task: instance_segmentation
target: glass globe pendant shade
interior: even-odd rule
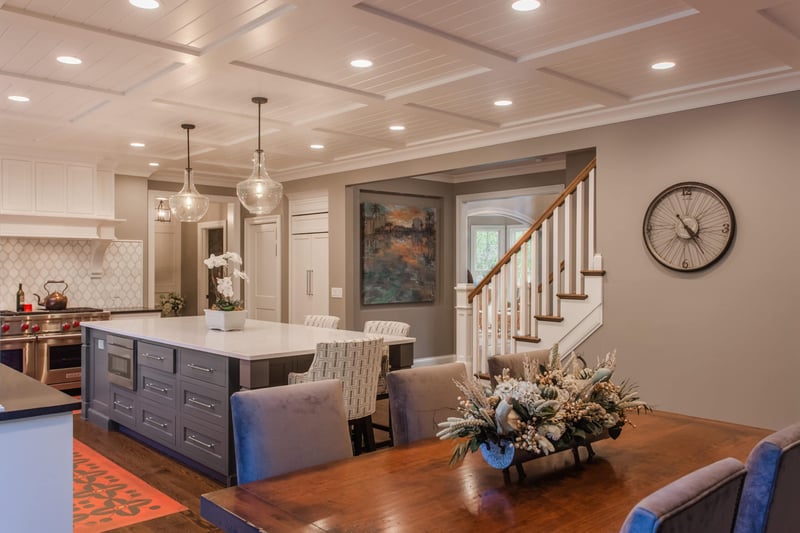
[[[190,162],[189,135],[190,130],[196,127],[192,124],[182,124],[181,127],[186,130],[187,142],[187,165],[184,171],[184,181],[183,188],[177,194],[170,196],[169,201],[170,210],[177,218],[180,222],[196,222],[202,219],[208,211],[209,203],[209,198],[200,194],[196,189],[192,179],[193,173]]]
[[[281,202],[283,194],[283,188],[282,184],[270,178],[266,170],[264,150],[256,150],[253,161],[253,170],[249,178],[237,184],[237,195],[241,203],[253,214],[266,214],[272,212]]]
[[[198,222],[204,217],[208,210],[209,205],[209,201],[208,197],[201,195],[196,189],[192,180],[192,169],[188,168],[184,170],[184,184],[182,190],[169,198],[170,211],[182,222]]]

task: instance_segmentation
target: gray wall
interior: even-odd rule
[[[143,254],[142,275],[143,285],[142,302],[147,302],[147,296],[149,289],[147,275],[148,253],[148,219],[141,214],[149,212],[148,201],[147,182],[139,177],[123,175],[115,175],[115,217],[127,221],[117,225],[114,233],[118,239],[133,240],[141,240],[143,244]]]
[[[331,300],[331,311],[339,316],[358,294],[345,270],[352,269],[353,248],[344,189],[347,185],[550,153],[579,151],[594,146],[597,154],[597,248],[604,256],[604,326],[580,348],[591,359],[617,348],[619,378],[629,377],[639,384],[643,396],[659,409],[753,425],[776,428],[800,419],[800,405],[794,393],[800,367],[793,336],[795,307],[798,294],[794,278],[800,254],[793,215],[800,187],[796,174],[795,146],[800,132],[800,93],[795,92],[423,159],[288,183],[286,188],[330,190],[331,285],[344,287],[345,300]],[[739,226],[736,241],[726,257],[711,269],[695,274],[674,273],[651,260],[642,240],[642,218],[651,199],[668,185],[693,178],[717,187],[733,205]],[[441,309],[453,318],[453,310]]]

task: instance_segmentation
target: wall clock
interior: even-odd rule
[[[735,220],[733,211],[729,203],[721,193],[711,186],[697,182],[683,182],[671,186],[656,196],[649,206],[645,214],[643,228],[644,240],[649,251],[655,259],[668,268],[679,271],[696,271],[709,267],[721,258],[731,245],[735,231]]]

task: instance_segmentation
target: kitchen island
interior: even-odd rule
[[[243,330],[223,332],[206,329],[204,317],[171,317],[97,321],[83,324],[82,417],[107,429],[120,428],[181,459],[210,475],[231,484],[236,477],[229,409],[229,396],[238,390],[287,384],[288,372],[305,372],[311,363],[317,343],[356,339],[371,336],[359,331],[337,330],[271,322],[247,320]],[[408,367],[413,361],[413,337],[382,336],[388,345],[393,368]]]
[[[4,531],[39,531],[72,532],[72,430],[73,426],[72,411],[81,406],[78,400],[0,363],[0,453],[4,483],[0,493],[0,513]]]

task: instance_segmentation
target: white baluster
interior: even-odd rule
[[[584,292],[584,278],[580,271],[586,269],[584,253],[586,232],[584,211],[585,207],[585,182],[583,181],[578,184],[576,191],[576,235],[575,248],[576,252],[575,263],[575,290],[582,295]]]
[[[530,239],[523,244],[521,250],[522,258],[520,268],[521,266],[520,281],[518,282],[519,290],[519,313],[520,334],[525,335],[530,335],[530,330],[529,326],[530,314],[529,308],[530,294],[529,269]]]
[[[553,278],[552,287],[553,309],[552,315],[556,316],[560,316],[560,299],[556,295],[562,291],[560,260],[563,252],[563,237],[561,228],[563,216],[563,204],[555,208],[553,215]]]
[[[482,337],[482,344],[481,357],[477,369],[478,372],[482,371],[483,367],[489,365],[486,362],[490,354],[489,337],[489,332],[491,325],[491,314],[489,311],[489,305],[488,290],[489,286],[487,283],[484,287],[481,293],[482,325],[481,331]]]
[[[531,313],[530,334],[535,337],[538,337],[538,322],[535,317],[541,314],[541,303],[540,294],[538,289],[539,285],[539,281],[542,277],[541,272],[542,259],[540,251],[541,230],[537,230],[532,236],[531,245],[531,302]]]
[[[485,323],[481,328],[481,317],[482,309],[481,307],[485,290],[483,290],[472,300],[473,310],[472,319],[473,323],[472,336],[472,373],[477,373],[482,366],[481,361],[485,352],[485,343],[480,343],[480,336],[485,328]]]
[[[595,269],[594,263],[595,247],[595,203],[596,199],[595,184],[595,172],[594,169],[590,171],[588,179],[588,209],[587,220],[588,226],[587,245],[587,260],[589,264],[589,269]]]
[[[501,268],[498,277],[499,292],[498,297],[498,307],[497,307],[499,327],[498,336],[499,350],[498,354],[503,354],[507,353],[507,341],[508,337],[507,330],[507,312],[506,314],[509,287],[508,270],[508,264],[504,264]]]
[[[550,315],[550,305],[551,301],[550,296],[550,285],[549,281],[552,265],[551,237],[550,233],[551,219],[550,218],[543,220],[542,229],[542,253],[541,306],[540,310],[542,315]]]
[[[573,261],[574,233],[572,208],[574,197],[574,192],[565,198],[564,209],[565,214],[564,221],[564,271],[562,292],[569,293],[574,293],[573,276]]]

